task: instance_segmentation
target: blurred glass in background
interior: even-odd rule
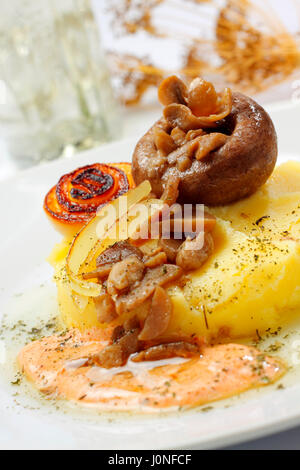
[[[5,140],[9,152],[21,168],[45,160],[50,160],[62,155],[70,156],[77,151],[93,147],[109,140],[120,134],[119,114],[113,95],[108,71],[101,48],[98,29],[89,0],[11,0],[1,3],[0,30],[0,137]]]

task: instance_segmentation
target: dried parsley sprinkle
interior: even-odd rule
[[[265,376],[260,379],[262,383],[263,382],[265,384],[270,384],[271,382],[270,378],[266,376]]]
[[[215,408],[211,406],[206,406],[208,407],[201,408],[200,411],[204,413],[206,413],[213,410]]]
[[[20,377],[18,378],[14,381],[11,381],[11,385],[15,386],[19,386],[21,383],[21,379]]]
[[[278,343],[271,344],[266,350],[266,352],[270,353],[279,351],[282,347],[283,345],[284,344],[276,342]]]
[[[266,215],[267,216],[263,216],[256,221],[255,224],[255,225],[259,226],[262,221],[270,218],[270,216]]]
[[[259,354],[256,359],[258,360],[256,361],[263,362],[266,360],[266,356],[263,354]]]
[[[262,338],[259,333],[259,331],[260,330],[256,329],[256,334],[259,341],[263,340],[262,339]]]

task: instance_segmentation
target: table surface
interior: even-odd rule
[[[264,449],[271,450],[286,450],[295,449],[300,450],[300,426],[289,431],[280,433],[264,438],[248,442],[238,445],[229,447],[230,449],[237,450],[260,450]],[[124,128],[123,137],[128,137],[142,135],[147,128],[158,118],[160,110],[155,107],[148,107],[145,109],[142,108],[137,111],[126,111],[126,119],[124,119]],[[20,171],[11,160],[4,143],[0,137],[0,181]],[[272,109],[276,111],[276,106],[272,108],[272,105],[270,109],[272,115]],[[300,104],[299,106],[299,113],[300,111]]]

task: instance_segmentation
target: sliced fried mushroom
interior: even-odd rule
[[[196,133],[200,135],[195,136],[192,140],[188,141],[180,147],[175,150],[168,155],[168,163],[171,165],[177,164],[178,169],[183,172],[191,166],[194,156],[198,160],[203,158],[213,151],[218,149],[224,145],[227,141],[229,137],[222,133],[200,134],[198,132]]]
[[[115,327],[112,333],[111,338],[112,343],[116,343],[117,342],[128,332],[137,329],[141,330],[140,325],[140,323],[137,317],[133,316],[134,317],[131,317],[126,320],[125,321],[123,325],[119,325]]]
[[[159,246],[158,245],[156,240],[152,240],[152,242],[148,242],[143,245],[144,261],[156,255],[162,251],[161,247]]]
[[[169,125],[173,127],[180,127],[183,131],[187,132],[190,130],[195,130],[201,128],[212,128],[217,127],[219,121],[223,119],[229,115],[231,111],[232,107],[232,94],[230,89],[225,89],[222,100],[221,99],[222,104],[221,109],[217,114],[212,114],[208,116],[203,116],[199,117],[194,115],[189,107],[182,104],[175,103],[167,105],[164,109],[163,113],[164,117]]]
[[[200,354],[201,352],[200,348],[195,344],[188,343],[184,342],[179,342],[175,343],[162,344],[157,346],[150,347],[150,348],[140,352],[131,358],[133,362],[152,361],[167,359],[175,357],[190,358]]]
[[[83,274],[83,279],[87,280],[91,279],[96,278],[100,280],[106,279],[109,275],[112,268],[114,264],[113,263],[109,263],[107,264],[99,266],[96,270]]]
[[[192,160],[186,155],[182,155],[184,156],[179,157],[176,164],[178,169],[180,172],[184,172],[190,168],[192,164]]]
[[[157,253],[146,260],[144,262],[145,267],[148,268],[154,268],[158,266],[160,266],[167,263],[167,256],[165,252],[159,251],[161,252]]]
[[[206,135],[206,132],[202,129],[198,129],[196,130],[191,130],[187,132],[186,137],[186,141],[191,141],[198,137],[205,135]]]
[[[186,135],[184,131],[178,127],[177,127],[173,129],[172,130],[170,135],[177,146],[182,146],[185,141],[187,136]]]
[[[156,287],[152,300],[150,311],[147,317],[142,331],[139,336],[139,340],[146,341],[152,340],[159,337],[167,330],[170,320],[172,313],[172,303],[170,298],[167,293],[161,286]]]
[[[177,240],[170,238],[168,239],[160,239],[159,242],[159,246],[162,248],[166,255],[169,262],[171,263],[175,263],[178,251],[183,242],[182,240]]]
[[[91,279],[96,278],[101,281],[108,277],[112,269],[116,263],[125,259],[130,256],[134,255],[142,260],[143,256],[142,252],[139,248],[132,245],[127,241],[121,241],[116,243],[112,246],[107,249],[97,258],[96,263],[97,267],[96,270],[83,274],[83,279],[87,280]]]
[[[203,265],[214,251],[214,243],[213,238],[210,233],[201,233],[193,240],[187,239],[181,246],[178,252],[176,259],[176,264],[186,271],[198,269]]]
[[[140,281],[143,277],[145,267],[142,261],[135,255],[133,255],[115,264],[112,268],[107,281],[107,290],[110,295],[113,296],[117,295],[133,286]]]
[[[224,134],[220,133],[212,133],[203,136],[199,139],[198,150],[197,150],[195,155],[197,160],[200,160],[204,158],[212,152],[218,149],[224,145],[227,141],[229,137]]]
[[[137,285],[130,289],[129,293],[118,296],[115,301],[116,309],[119,315],[126,312],[130,312],[144,303],[154,292],[157,286],[161,286],[174,281],[182,275],[182,269],[178,266],[166,264],[156,268],[147,270],[147,271],[142,281]]]
[[[204,231],[207,232],[211,232],[216,224],[216,218],[212,215],[206,211],[205,211],[203,215],[197,215],[197,214],[190,216],[184,215],[184,217],[178,217],[176,213],[173,218],[161,221],[159,225],[160,234],[162,239],[167,239],[170,234],[177,240],[188,237],[194,235],[194,237],[199,233]],[[160,243],[159,241],[159,246],[163,246]]]
[[[183,81],[178,78],[178,77],[173,75],[165,79],[161,84],[158,90],[158,98],[162,105],[167,105],[173,103],[186,104],[186,99],[188,95],[188,90],[186,86]]]
[[[171,175],[168,179],[165,186],[164,191],[162,195],[161,200],[168,205],[171,206],[176,203],[179,194],[179,190],[178,189],[180,181],[180,177],[177,175]]]
[[[117,316],[115,306],[111,296],[106,293],[104,293],[99,296],[95,298],[94,297],[94,302],[98,321],[101,323],[109,323],[114,320]]]
[[[168,155],[168,161],[169,165],[173,165],[177,163],[180,158],[184,157],[190,159],[192,164],[192,160],[199,146],[198,139],[194,139],[194,140],[187,142],[177,149]]]
[[[199,129],[199,127],[202,127],[202,120],[193,115],[191,111],[187,106],[179,104],[170,104],[163,109],[163,115],[168,124],[174,127],[180,127],[183,131],[187,132],[193,129]]]
[[[111,339],[112,343],[115,343],[122,338],[125,334],[127,330],[138,328],[138,325],[132,326],[132,328],[127,328],[123,325],[119,325],[115,327],[112,333]]]
[[[149,349],[150,347],[159,346],[163,344],[178,343],[186,343],[194,345],[196,345],[198,349],[202,349],[202,347],[206,345],[206,343],[205,339],[194,335],[188,336],[182,334],[176,333],[172,333],[168,334],[164,334],[162,337],[155,339],[143,342],[143,348],[141,349]]]
[[[177,147],[172,137],[160,127],[158,127],[154,129],[154,139],[155,145],[157,149],[163,156],[167,156],[168,155],[176,149]]]
[[[199,77],[193,80],[189,87],[187,103],[192,112],[196,116],[209,116],[218,112],[218,95],[213,85]]]
[[[139,259],[143,259],[143,254],[139,248],[132,245],[127,241],[123,241],[117,242],[115,244],[108,248],[102,253],[98,257],[96,263],[98,267],[109,264],[113,264],[123,260],[127,257],[133,255],[137,256]]]
[[[119,338],[116,342],[104,348],[100,353],[93,356],[89,358],[88,365],[97,365],[108,369],[116,367],[120,367],[125,365],[130,355],[139,351],[141,346],[138,338],[140,330],[139,328],[135,328],[124,332],[124,335]]]

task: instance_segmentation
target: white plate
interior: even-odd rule
[[[240,402],[236,400],[233,406],[226,408],[221,404],[208,413],[203,413],[198,410],[168,416],[138,417],[115,416],[112,421],[105,418],[94,420],[85,418],[83,410],[81,416],[52,411],[45,407],[30,409],[17,405],[11,391],[4,383],[0,383],[0,448],[6,448],[107,449],[215,448],[262,436],[300,424],[300,383],[279,392],[271,389],[268,393],[257,393]],[[130,160],[134,144],[132,140],[108,145],[80,155],[70,160],[62,160],[34,168],[2,183],[0,190],[1,212],[0,249],[1,270],[0,277],[0,308],[1,316],[5,311],[5,305],[13,293],[22,291],[51,279],[51,271],[45,260],[54,245],[60,238],[49,224],[42,210],[42,200],[46,192],[58,179],[64,173],[82,165],[98,161],[102,162],[123,161]],[[300,152],[299,138],[295,132],[295,124],[298,120],[299,107],[287,106],[283,109],[276,107],[271,112],[277,126],[280,144],[280,161],[290,158],[299,158]]]

